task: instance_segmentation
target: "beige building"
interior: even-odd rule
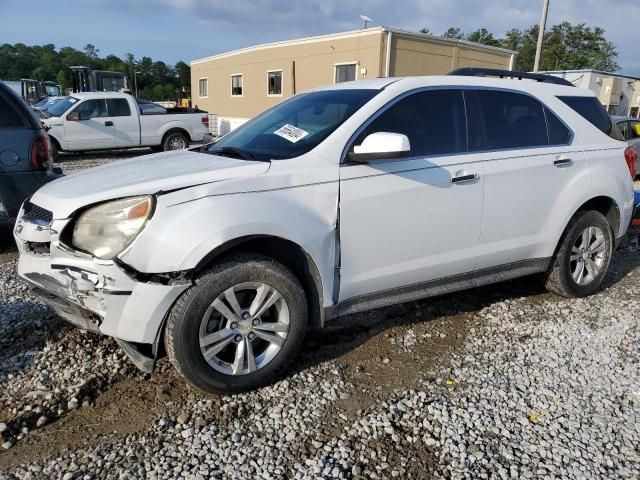
[[[483,67],[512,69],[516,52],[460,40],[450,39],[383,27],[374,27],[355,31],[298,39],[256,46],[191,61],[192,104],[218,115],[218,133],[223,134],[264,110],[288,97],[311,88],[339,82],[390,76],[430,75],[443,74],[460,67]]]
[[[583,70],[551,71],[546,73],[563,78],[568,80],[578,87],[592,90],[598,97],[601,103],[611,115],[632,116],[630,117],[640,118],[640,77],[636,77],[622,74],[587,69]]]

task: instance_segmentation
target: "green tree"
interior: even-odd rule
[[[446,38],[455,39],[462,39],[464,38],[464,34],[462,33],[460,28],[455,27],[451,27],[447,29],[447,31],[443,33],[442,37]]]
[[[486,45],[491,46],[500,46],[500,41],[494,37],[494,35],[485,28],[483,27],[465,36],[465,39],[469,41]]]

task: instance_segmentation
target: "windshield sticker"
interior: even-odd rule
[[[70,98],[69,101],[71,103],[75,103],[77,100],[74,98]]]
[[[291,143],[295,143],[307,136],[309,132],[289,124],[286,124],[281,127],[275,131],[273,133],[291,142]]]

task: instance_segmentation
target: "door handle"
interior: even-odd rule
[[[464,171],[460,171],[455,173],[455,175],[451,180],[452,183],[455,184],[469,183],[478,179],[479,175],[476,173],[470,174]]]
[[[109,127],[114,126],[114,125],[113,121],[106,121],[105,120],[104,125]]]
[[[559,168],[572,166],[573,164],[573,160],[569,158],[556,158],[558,159],[554,160],[553,165]]]

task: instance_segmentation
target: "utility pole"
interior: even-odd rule
[[[535,58],[533,71],[538,73],[541,53],[545,30],[549,4],[549,0],[543,0],[543,7],[539,29]]]
[[[136,99],[138,96],[137,76],[137,75],[139,72],[134,69],[134,76],[135,94]]]

